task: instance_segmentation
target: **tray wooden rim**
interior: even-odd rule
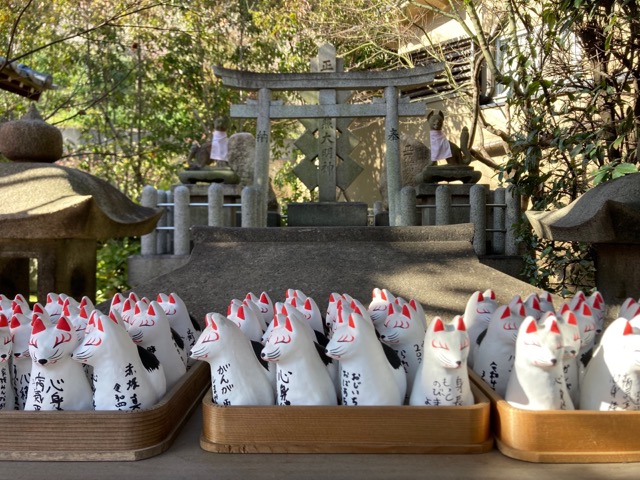
[[[590,410],[573,410],[535,411],[522,409],[512,406],[492,389],[475,372],[469,371],[470,379],[489,399],[491,404],[491,429],[496,442],[497,449],[506,456],[519,460],[537,463],[615,463],[640,462],[640,438],[636,433],[640,427],[640,411],[625,411],[605,412]],[[609,446],[603,444],[603,438],[609,430],[615,430],[621,441]],[[556,446],[560,443],[565,443],[566,449],[560,449]]]
[[[490,402],[482,391],[472,384],[472,389],[476,401],[474,405],[462,407],[448,406],[288,406],[222,406],[213,404],[210,390],[202,399],[203,423],[200,445],[203,450],[215,453],[406,453],[453,454],[484,453],[493,449],[493,438],[490,433],[489,418]],[[425,432],[423,441],[408,441],[399,436],[385,439],[375,435],[381,426],[373,427],[374,432],[365,432],[358,438],[354,433],[343,439],[328,435],[328,430],[338,431],[342,427],[373,419],[400,417],[406,422],[419,418],[417,412],[432,413],[438,412],[439,416],[449,418],[459,417],[467,423],[462,429],[461,437],[467,436],[467,441],[450,444],[444,444],[429,440],[429,432]],[[261,429],[275,428],[275,434],[268,439]],[[309,419],[322,419],[327,427],[319,427],[315,421]],[[247,425],[250,418],[261,425]],[[242,438],[238,432],[244,430],[247,438]],[[288,431],[294,438],[285,436]],[[308,422],[301,425],[294,422]]]
[[[192,366],[179,382],[153,407],[139,412],[86,411],[0,411],[0,428],[7,432],[9,428],[21,433],[19,442],[12,436],[6,435],[0,441],[0,460],[21,461],[136,461],[158,455],[169,448],[186,421],[200,404],[200,400],[210,385],[209,365],[199,362]],[[61,431],[66,437],[60,439]]]

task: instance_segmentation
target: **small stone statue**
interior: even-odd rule
[[[197,170],[204,169],[209,166],[218,167],[228,167],[228,144],[227,131],[229,121],[227,117],[217,117],[214,123],[214,131],[210,140],[201,144],[194,142],[190,149],[187,161],[189,170]]]
[[[215,119],[214,130],[211,142],[210,155],[210,160],[215,162],[216,166],[228,166],[228,145],[227,130],[229,121],[227,117],[219,117]]]
[[[444,114],[441,110],[428,112],[427,119],[430,126],[431,161],[435,163],[439,160],[445,159],[448,165],[468,165],[471,161],[471,157],[469,149],[469,132],[466,126],[462,128],[460,139],[460,146],[450,142],[442,130],[444,119]]]
[[[416,183],[437,183],[441,181],[452,181],[459,180],[465,183],[477,183],[481,177],[481,172],[476,171],[470,166],[471,158],[468,129],[463,126],[460,137],[460,146],[449,141],[442,130],[444,119],[444,113],[439,110],[430,112],[427,117],[430,127],[430,156],[431,164],[425,167],[415,178]],[[437,165],[438,160],[446,160],[447,165]]]

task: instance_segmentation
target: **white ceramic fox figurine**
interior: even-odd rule
[[[518,331],[524,317],[524,305],[520,302],[514,302],[513,307],[516,311],[507,305],[500,306],[493,314],[484,337],[474,354],[473,370],[501,396],[504,396],[509,376],[513,365],[515,354],[515,344]]]
[[[184,345],[181,341],[181,337],[172,330],[167,316],[157,302],[153,300],[146,309],[143,303],[137,302],[128,332],[129,335],[135,344],[144,348],[155,355],[163,367],[166,378],[166,387],[169,391],[186,373],[186,361],[183,356],[184,352]]]
[[[246,299],[252,300],[259,308],[262,315],[263,324],[268,325],[272,320],[275,314],[274,305],[273,301],[270,297],[266,292],[263,292],[258,296],[250,291],[246,296]]]
[[[468,299],[464,313],[463,318],[469,337],[471,343],[470,350],[467,362],[469,366],[473,366],[473,356],[478,344],[478,340],[481,334],[488,328],[489,322],[493,313],[497,307],[494,297],[486,297],[481,291],[476,291]],[[492,291],[487,291],[492,294]]]
[[[392,365],[377,337],[372,323],[356,312],[352,312],[347,319],[343,319],[338,325],[326,348],[327,355],[340,361],[341,369],[342,399],[344,405],[403,405],[407,387],[406,374],[402,365],[396,355]]]
[[[540,320],[543,314],[544,313],[542,309],[539,295],[536,293],[532,293],[527,296],[523,302],[525,309],[525,315],[534,317],[536,320]]]
[[[606,306],[602,294],[598,291],[594,291],[591,295],[587,297],[586,301],[590,307],[596,323],[596,332],[594,344],[598,344],[603,333],[606,314]]]
[[[260,363],[249,340],[234,322],[217,313],[207,313],[205,319],[206,326],[192,350],[190,355],[193,359],[207,362],[210,366],[212,389],[212,400],[214,404],[223,405],[273,405],[275,401],[275,392],[267,368]]]
[[[464,323],[463,317],[458,315],[447,326],[439,316],[434,318],[425,332],[424,343],[424,358],[417,371],[410,397],[410,405],[422,405],[441,406],[446,405],[461,406],[474,404],[474,398],[470,386],[467,365],[470,343],[469,336]]]
[[[558,327],[556,318],[551,315],[546,317],[544,324],[539,326],[535,318],[531,316],[526,317],[519,330],[516,345],[516,356],[514,366],[509,379],[505,394],[505,400],[515,407],[530,410],[574,410],[573,405],[565,384],[562,363],[562,359],[564,352],[562,335]]]
[[[74,328],[69,320],[63,316],[59,316],[55,324],[37,314],[34,314],[29,348],[32,364],[29,388],[24,410],[93,410],[93,397],[90,384],[81,365],[71,359],[71,354],[78,344],[78,339]]]
[[[631,320],[621,317],[611,323],[604,332],[600,344],[586,368],[580,392],[580,408],[586,410],[616,411],[621,410],[640,410],[640,317],[635,317]]]
[[[176,292],[172,292],[167,295],[162,293],[157,295],[157,301],[165,313],[169,321],[171,328],[180,335],[185,346],[184,349],[187,353],[195,344],[202,329],[195,319],[190,315],[185,303]],[[190,367],[195,360],[189,359],[186,367]]]
[[[12,381],[12,375],[11,362],[13,341],[7,317],[4,313],[0,313],[0,411],[7,410],[14,410],[16,407],[15,394]]]
[[[540,303],[540,308],[543,314],[549,312],[554,313],[555,309],[553,303],[553,299],[551,293],[544,291],[540,291],[538,295]]]
[[[246,299],[242,301],[234,298],[228,306],[228,311],[227,318],[235,323],[250,340],[255,341],[260,341],[266,329],[261,312],[252,300]]]
[[[121,320],[115,312],[107,316],[94,309],[89,321],[84,341],[74,350],[72,357],[75,361],[92,365],[94,372],[94,406],[96,410],[108,410],[137,411],[150,408],[156,404],[166,392],[166,379],[160,363],[154,355],[133,343]]]
[[[407,377],[407,397],[405,401],[409,399],[408,397],[412,390],[413,383],[421,363],[423,359],[425,335],[427,328],[424,322],[419,318],[412,314],[410,305],[406,304],[397,312],[392,303],[389,308],[389,314],[381,325],[377,329],[380,336],[380,340],[391,347],[398,355],[404,367]]]
[[[285,316],[277,313],[273,321],[273,327],[262,351],[261,355],[264,360],[277,363],[277,386],[276,397],[278,405],[337,405],[337,397],[335,387],[327,368],[315,346],[311,330],[304,320],[300,320],[293,316]]]
[[[375,287],[372,292],[372,299],[368,307],[368,313],[375,326],[384,321],[388,314],[388,306],[395,301],[396,297],[391,292],[386,289],[382,289]]]
[[[325,332],[324,322],[318,305],[312,297],[307,297],[303,303],[294,298],[289,302],[299,310],[304,316],[307,322],[313,330],[324,336]]]
[[[571,309],[570,305],[565,303],[561,306],[559,314],[564,317],[571,311],[575,314],[580,332],[581,340],[580,350],[577,357],[579,362],[580,377],[584,375],[584,370],[591,358],[595,342],[597,328],[595,319],[589,306],[586,302],[582,301],[576,304],[575,309]]]
[[[575,314],[570,311],[565,315],[556,317],[558,325],[562,335],[563,345],[563,356],[562,360],[563,366],[564,380],[572,401],[574,408],[579,409],[580,389],[580,368],[578,356],[580,350],[581,342],[580,331]],[[553,316],[553,312],[546,312],[541,320],[545,320],[549,316]]]
[[[20,410],[24,409],[30,381],[30,377],[32,365],[29,353],[29,341],[31,334],[31,317],[21,313],[24,308],[18,304],[14,304],[13,309],[13,313],[10,324],[10,329],[13,341],[12,375],[12,379],[17,406]]]

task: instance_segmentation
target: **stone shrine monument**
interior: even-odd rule
[[[391,71],[342,72],[335,58],[335,51],[331,45],[321,47],[313,72],[308,73],[278,74],[249,72],[232,70],[216,66],[213,71],[227,87],[258,92],[257,104],[231,105],[231,118],[255,118],[257,122],[256,132],[256,153],[254,187],[258,190],[259,207],[258,226],[266,226],[268,171],[270,152],[270,119],[293,118],[316,121],[315,126],[307,122],[307,134],[298,142],[305,150],[306,157],[296,171],[305,184],[318,185],[321,207],[328,206],[328,211],[319,211],[316,226],[323,226],[353,224],[351,220],[342,224],[343,216],[337,212],[352,209],[361,212],[366,211],[366,206],[345,206],[348,202],[335,202],[336,187],[349,185],[359,171],[359,167],[348,159],[349,149],[347,144],[342,149],[341,163],[337,163],[336,158],[340,156],[338,146],[340,142],[350,143],[349,135],[343,140],[335,132],[347,129],[348,122],[341,120],[363,117],[385,117],[386,163],[390,217],[390,224],[394,226],[401,223],[399,206],[401,185],[400,177],[399,146],[400,134],[398,120],[400,116],[420,116],[425,114],[425,103],[411,103],[399,101],[399,89],[428,84],[444,68],[440,63],[412,69]],[[277,102],[271,102],[271,91],[319,91],[319,105],[283,105]],[[384,90],[384,100],[363,104],[340,103],[349,98],[346,93],[354,90],[366,91]],[[316,156],[319,160],[316,168],[311,161]],[[355,224],[366,225],[366,219]],[[334,223],[325,223],[328,219]]]

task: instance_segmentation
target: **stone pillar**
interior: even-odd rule
[[[208,225],[211,226],[220,227],[224,226],[224,187],[218,183],[212,183],[208,188]]]
[[[157,232],[154,228],[154,231],[146,235],[141,236],[141,255],[152,255],[157,254]],[[153,187],[148,185],[143,188],[141,199],[141,204],[145,207],[156,208],[158,201],[157,190]]]
[[[190,196],[188,188],[184,186],[179,186],[174,189],[174,201],[175,205],[174,210],[174,255],[189,255],[190,251],[190,209],[189,204],[190,200]]]
[[[515,196],[513,187],[509,187],[505,193],[506,212],[505,215],[505,226],[506,230],[505,239],[505,255],[514,256],[518,255],[519,251],[513,228],[513,225],[520,219],[520,205],[519,198],[516,194]]]
[[[166,200],[168,204],[173,205],[170,207],[166,207],[167,226],[174,227],[174,195],[172,190],[167,190]],[[172,231],[167,231],[167,253],[171,254],[174,250],[174,236]]]
[[[400,192],[400,207],[399,222],[398,226],[416,226],[416,204],[417,204],[415,187],[410,186],[404,186]]]
[[[243,188],[241,195],[241,201],[242,205],[241,210],[241,227],[256,227],[260,226],[259,224],[260,204],[259,206],[260,198],[259,193],[255,187],[247,186]]]
[[[449,185],[441,185],[436,188],[435,200],[436,206],[436,225],[447,225],[451,223],[451,191]]]
[[[168,253],[168,231],[161,229],[156,229],[155,231],[156,233],[157,241],[156,243],[157,247],[156,254],[163,254]],[[163,190],[157,190],[157,198],[158,204],[162,204],[167,203],[167,192]],[[162,207],[165,208],[165,212],[157,223],[157,227],[168,227],[167,212],[166,207]]]
[[[399,212],[399,198],[401,187],[400,148],[398,106],[398,95],[397,88],[393,86],[389,86],[385,88],[384,95],[386,106],[385,131],[386,147],[386,163],[389,215],[390,226],[396,226],[400,223]]]
[[[259,213],[257,218],[258,226],[263,227],[267,227],[267,209],[269,185],[270,138],[270,111],[271,91],[266,88],[260,88],[258,95],[258,111],[256,133],[256,159],[254,169],[254,184],[258,191]]]
[[[486,205],[486,193],[484,187],[481,185],[473,185],[470,190],[470,220],[474,225],[474,230],[473,245],[476,255],[486,255],[486,230],[487,226]]]
[[[492,238],[492,254],[503,255],[505,251],[505,232],[501,231],[505,229],[505,207],[499,206],[505,204],[505,188],[501,187],[494,190],[494,199],[493,216],[493,230],[494,230]]]

